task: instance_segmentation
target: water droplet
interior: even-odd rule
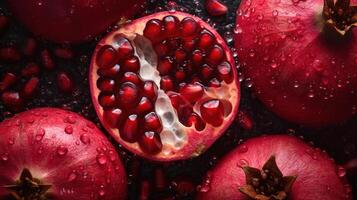
[[[346,171],[342,166],[338,166],[337,169],[337,175],[341,178],[345,176],[346,175]]]
[[[2,154],[1,158],[3,161],[7,161],[9,158],[9,157],[8,153],[3,153],[5,154]]]
[[[107,153],[109,153],[109,157],[111,161],[115,161],[116,159],[116,153],[113,151],[111,150]]]
[[[88,144],[90,143],[90,139],[88,135],[88,134],[85,133],[80,136],[80,140],[83,142],[81,143]]]
[[[278,67],[278,64],[274,62],[272,63],[271,64],[271,68],[275,69],[276,68]]]
[[[43,147],[39,147],[38,151],[37,152],[38,154],[42,154],[43,152]]]
[[[42,129],[39,129],[35,137],[36,142],[37,141],[41,141],[43,138],[45,134],[45,130],[41,128]]]
[[[65,133],[70,134],[74,133],[73,132],[73,127],[70,125],[69,125],[65,127]]]
[[[68,153],[68,149],[65,147],[61,145],[57,148],[57,154],[61,156],[63,156],[67,154]]]
[[[238,151],[241,153],[246,153],[248,151],[248,147],[247,146],[243,144],[244,145],[240,145],[238,148]]]
[[[241,168],[247,166],[249,166],[249,162],[245,159],[240,159],[237,164],[238,167]]]
[[[13,145],[15,142],[15,138],[9,138],[8,143],[9,145]]]
[[[76,120],[74,116],[72,115],[68,115],[65,120],[67,123],[74,124],[76,123]]]
[[[277,17],[279,13],[277,10],[273,10],[272,15],[275,17]]]
[[[98,194],[100,195],[98,196],[104,196],[105,195],[105,191],[102,189],[100,189]]]
[[[107,159],[105,155],[104,154],[100,154],[98,155],[97,156],[97,162],[101,165],[105,165],[107,163]]]
[[[204,193],[211,191],[209,190],[211,189],[209,184],[202,184],[204,185],[199,185],[197,188],[198,191]]]
[[[76,171],[71,172],[68,176],[68,182],[70,182],[74,181],[77,177]]]

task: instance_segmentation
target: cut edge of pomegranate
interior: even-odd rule
[[[90,71],[89,76],[91,95],[94,106],[98,116],[105,129],[122,145],[134,153],[151,160],[162,161],[182,160],[192,157],[196,157],[200,155],[218,139],[232,123],[235,119],[235,115],[238,111],[238,107],[240,100],[240,84],[237,77],[237,73],[235,69],[234,59],[231,53],[226,53],[231,51],[221,36],[211,27],[200,19],[192,15],[176,11],[172,12],[166,11],[147,16],[124,25],[117,30],[115,34],[111,33],[102,40],[98,45],[91,60]],[[185,127],[186,132],[178,132],[174,135],[167,134],[168,132],[164,129],[160,134],[162,142],[163,148],[161,152],[154,154],[147,153],[142,151],[138,142],[132,143],[122,140],[118,128],[113,128],[103,119],[104,109],[99,105],[98,98],[101,91],[97,89],[96,82],[100,77],[95,71],[100,67],[96,64],[97,54],[101,47],[111,43],[118,34],[123,34],[129,39],[131,43],[135,43],[134,47],[136,56],[140,57],[140,62],[145,61],[140,65],[145,65],[157,66],[157,57],[155,53],[143,56],[141,50],[144,48],[150,48],[149,52],[154,52],[151,42],[142,35],[147,22],[152,19],[160,19],[174,14],[180,20],[189,17],[193,18],[198,24],[214,34],[217,44],[221,45],[227,60],[233,68],[233,81],[228,84],[222,81],[222,86],[231,91],[227,92],[221,92],[221,94],[213,92],[216,88],[209,88],[213,91],[209,90],[204,94],[220,96],[219,100],[224,100],[223,103],[226,110],[225,102],[230,102],[231,105],[225,113],[224,122],[218,127],[220,131],[214,131],[215,127],[210,125],[203,129],[203,131],[197,131],[193,124],[189,127]],[[168,103],[171,114],[176,112],[168,96],[163,90],[159,90],[157,99],[154,105]],[[193,108],[199,114],[198,106],[203,104],[205,98],[201,98]],[[162,121],[162,115],[166,112],[161,112],[155,106],[155,110]],[[197,137],[197,134],[214,133],[210,135]],[[173,115],[175,121],[179,122],[177,115]],[[142,68],[140,68],[140,75],[143,75]],[[177,142],[168,142],[173,139]],[[153,82],[159,83],[160,79]],[[146,80],[153,80],[149,78],[145,79]],[[159,86],[161,84],[155,84]],[[179,125],[184,126],[180,123]]]

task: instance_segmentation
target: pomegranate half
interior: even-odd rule
[[[300,139],[293,136],[285,135],[271,135],[250,139],[225,156],[208,174],[206,179],[200,189],[197,199],[212,200],[218,199],[233,200],[244,200],[248,199],[267,200],[272,199],[281,200],[285,199],[302,200],[352,200],[352,190],[345,177],[346,171],[341,167],[336,165],[332,159],[324,152],[307,144]]]
[[[296,0],[243,0],[237,12],[237,18],[235,32],[235,45],[239,54],[243,72],[247,81],[252,87],[255,93],[265,105],[279,116],[292,122],[312,127],[319,127],[343,123],[357,113],[357,30],[352,28],[357,24],[357,14],[356,7],[351,4],[357,4],[357,0],[306,0],[302,1]]]
[[[104,135],[93,123],[74,113],[60,109],[50,108],[40,108],[24,112],[0,123],[0,199],[53,199],[60,200],[83,199],[104,199],[102,200],[122,199],[126,199],[126,174],[124,168],[120,159],[114,148]]]
[[[233,58],[229,48],[219,34],[205,22],[194,16],[180,12],[160,12],[136,20],[122,26],[100,41],[93,54],[89,76],[92,99],[96,112],[107,131],[121,144],[132,152],[149,159],[163,161],[184,159],[197,156],[206,150],[226,130],[233,120],[237,112],[240,95],[240,90]]]
[[[29,29],[33,33],[46,39],[61,43],[66,42],[76,43],[90,40],[107,29],[111,25],[116,22],[121,18],[130,18],[141,9],[146,0],[92,0],[88,1],[78,0],[25,0],[7,0],[7,3],[14,16]]]

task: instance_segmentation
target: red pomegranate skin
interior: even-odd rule
[[[245,200],[248,198],[237,189],[244,185],[246,181],[242,166],[248,165],[255,168],[261,169],[266,161],[273,155],[275,155],[277,165],[284,176],[298,176],[293,184],[288,199],[297,200],[339,200],[352,199],[350,186],[347,182],[343,168],[337,166],[331,158],[326,153],[307,144],[303,141],[293,136],[285,135],[271,135],[250,139],[229,153],[219,162],[215,168],[211,170],[207,176],[210,183],[208,192],[200,192],[197,199],[213,200],[214,199],[237,200]]]
[[[145,3],[146,0],[89,0],[43,0],[39,1],[35,0],[29,0],[25,1],[19,0],[8,0],[8,5],[14,16],[32,32],[46,39],[61,43],[66,42],[76,43],[86,41],[91,39],[107,29],[112,24],[119,21],[122,17],[129,18],[140,10],[141,6]]]
[[[279,116],[289,121],[311,127],[319,127],[338,124],[347,120],[356,113],[357,107],[357,44],[356,40],[357,30],[352,28],[345,36],[340,35],[334,30],[324,30],[324,22],[322,18],[323,0],[308,0],[304,1],[284,0],[243,0],[237,12],[235,32],[235,45],[239,54],[243,71],[247,82],[261,101],[271,110]],[[351,5],[357,1],[352,0]]]
[[[114,148],[101,131],[91,122],[85,119],[79,115],[68,111],[52,108],[40,108],[24,112],[17,115],[10,119],[3,121],[0,125],[0,186],[15,184],[24,168],[29,169],[33,177],[41,180],[43,184],[52,185],[48,192],[53,199],[63,200],[86,199],[125,199],[126,195],[126,174],[121,161]],[[0,199],[4,199],[10,192],[3,187],[0,187]]]

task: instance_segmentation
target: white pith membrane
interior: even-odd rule
[[[191,156],[199,156],[206,147],[204,141],[211,141],[211,138],[216,138],[222,131],[221,129],[228,125],[224,122],[220,125],[215,127],[208,123],[201,117],[200,106],[204,103],[210,100],[218,100],[222,103],[225,110],[223,118],[224,121],[228,120],[231,121],[237,108],[239,92],[233,67],[232,65],[232,81],[228,85],[224,80],[220,81],[220,87],[216,88],[204,86],[204,94],[192,107],[194,112],[200,117],[205,124],[205,128],[201,131],[197,130],[194,124],[189,128],[180,122],[176,109],[174,108],[168,95],[160,87],[161,76],[157,68],[158,62],[158,58],[150,40],[143,36],[143,27],[141,27],[147,23],[141,23],[139,24],[126,27],[119,29],[116,34],[110,35],[105,41],[113,41],[113,38],[120,36],[129,40],[134,50],[134,55],[139,59],[140,65],[140,69],[137,73],[143,81],[153,81],[156,85],[158,87],[157,98],[155,102],[153,102],[155,112],[159,118],[163,128],[159,135],[163,146],[161,151],[155,156],[160,157],[168,157],[171,155],[183,156],[178,152],[189,143],[190,134],[203,134],[199,137],[207,137],[206,139],[202,139],[202,144],[199,143],[191,146]],[[132,147],[139,148],[138,142],[132,143],[127,142],[128,145]],[[221,62],[227,61],[230,65],[230,55],[225,55],[225,59]],[[111,128],[114,132],[119,134],[119,129],[115,128]],[[169,91],[170,94],[180,94],[179,92]],[[181,21],[186,16],[178,16]],[[223,45],[216,40],[215,44]],[[141,129],[142,125],[139,125],[139,129]],[[111,44],[105,42],[103,44]],[[118,47],[112,46],[116,49]],[[183,98],[185,96],[179,95]],[[103,115],[103,109],[101,108],[102,112]]]

